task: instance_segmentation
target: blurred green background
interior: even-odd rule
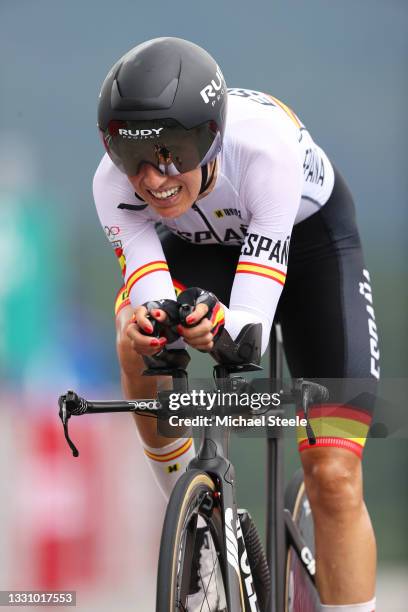
[[[406,0],[275,1],[190,3],[186,1],[145,3],[132,1],[1,0],[0,8],[0,228],[0,382],[3,391],[17,393],[47,390],[54,397],[69,386],[81,390],[110,388],[119,393],[112,310],[115,293],[120,287],[120,270],[96,218],[91,189],[93,174],[103,153],[96,129],[96,107],[99,88],[110,66],[128,49],[142,41],[165,34],[187,38],[205,47],[219,62],[229,85],[268,91],[293,107],[316,139],[344,174],[353,192],[373,288],[377,321],[381,336],[382,373],[385,378],[405,377],[407,369],[407,205],[407,54],[408,8]],[[407,476],[408,444],[406,439],[372,441],[366,448],[364,462],[366,497],[378,537],[380,562],[408,562],[406,519],[408,507]],[[233,455],[238,470],[240,506],[248,506],[262,523],[264,446],[261,440],[234,440]],[[287,471],[291,472],[299,460],[293,439],[287,447]],[[202,376],[202,361],[194,361],[193,374]]]

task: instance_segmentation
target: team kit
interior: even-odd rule
[[[129,402],[155,395],[154,376],[143,376],[144,372],[168,377],[175,369],[186,370],[187,353],[206,352],[229,374],[249,365],[255,370],[267,352],[274,324],[280,326],[287,366],[293,379],[335,379],[340,381],[328,400],[315,402],[292,418],[256,413],[263,408],[262,397],[248,397],[254,415],[218,414],[223,393],[171,394],[169,426],[232,427],[297,427],[304,490],[313,521],[316,568],[314,610],[324,612],[375,612],[375,536],[363,497],[361,465],[380,374],[378,336],[370,280],[357,225],[353,197],[338,168],[315,140],[295,111],[272,94],[236,87],[228,88],[219,64],[202,48],[183,39],[166,37],[150,40],[128,51],[111,69],[102,85],[98,105],[98,128],[105,150],[92,181],[97,216],[120,265],[122,284],[115,301],[117,344],[123,395]],[[242,575],[225,573],[225,567],[236,569],[236,521],[243,526],[232,506],[227,507],[233,522],[224,524],[224,537],[229,541],[226,565],[216,572],[210,561],[212,548],[219,545],[211,516],[198,508],[190,530],[196,534],[201,547],[193,559],[195,581],[181,587],[176,579],[167,604],[158,603],[157,612],[172,610],[235,612],[232,583]],[[169,441],[140,416],[135,419],[148,464],[171,509],[184,481],[198,465],[200,454],[190,433]],[[349,402],[345,380],[366,379],[366,390]],[[251,609],[280,612],[261,600],[259,587],[256,599],[251,593]],[[197,478],[197,488],[219,486],[210,473]],[[268,394],[268,405],[280,405],[279,392]],[[223,504],[216,489],[211,504]],[[224,596],[213,586],[225,582]],[[187,415],[176,414],[188,405],[192,411]],[[292,602],[285,610],[302,610]],[[315,567],[308,547],[308,565]]]

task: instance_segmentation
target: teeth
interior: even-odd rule
[[[150,190],[150,193],[152,193],[152,195],[158,199],[164,199],[174,195],[180,191],[181,187],[177,187],[164,191],[156,191]]]

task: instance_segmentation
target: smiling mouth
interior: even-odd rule
[[[165,190],[158,191],[148,190],[148,191],[156,200],[165,201],[175,196],[181,191],[182,187],[178,186],[179,187],[175,187]]]

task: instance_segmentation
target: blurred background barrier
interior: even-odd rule
[[[103,151],[96,129],[96,107],[99,88],[109,68],[125,51],[143,40],[162,35],[180,36],[201,44],[218,59],[229,85],[268,91],[292,106],[347,179],[355,198],[358,219],[371,277],[382,352],[382,374],[388,378],[406,376],[408,362],[407,339],[407,172],[406,133],[408,6],[405,0],[324,0],[246,3],[241,0],[200,4],[179,0],[174,6],[160,0],[153,5],[126,0],[53,1],[1,0],[0,11],[1,92],[0,101],[0,485],[0,588],[76,588],[80,612],[105,609],[132,610],[153,610],[155,564],[164,503],[147,470],[131,417],[104,417],[75,423],[74,430],[82,456],[76,461],[70,455],[56,421],[56,398],[70,387],[84,395],[105,398],[120,394],[114,342],[113,299],[120,286],[119,268],[96,217],[91,192],[92,177]],[[407,600],[407,492],[408,442],[404,439],[372,440],[367,445],[364,461],[366,496],[378,537],[380,610],[397,612]],[[235,438],[232,452],[239,474],[239,499],[262,524],[264,473],[256,467],[263,458],[263,441]],[[293,439],[287,446],[287,474],[299,463]],[[206,358],[194,356],[192,374],[201,377]]]
[[[161,492],[152,486],[150,472],[144,462],[141,447],[136,443],[135,428],[131,415],[122,415],[120,419],[105,414],[102,419],[76,418],[72,428],[81,456],[74,460],[63,436],[60,424],[55,418],[54,406],[48,402],[32,401],[31,409],[23,412],[15,402],[21,403],[22,398],[0,396],[0,475],[2,503],[0,507],[0,590],[75,590],[77,594],[77,608],[82,611],[124,609],[154,610],[155,578],[161,526],[164,514],[165,502]]]

